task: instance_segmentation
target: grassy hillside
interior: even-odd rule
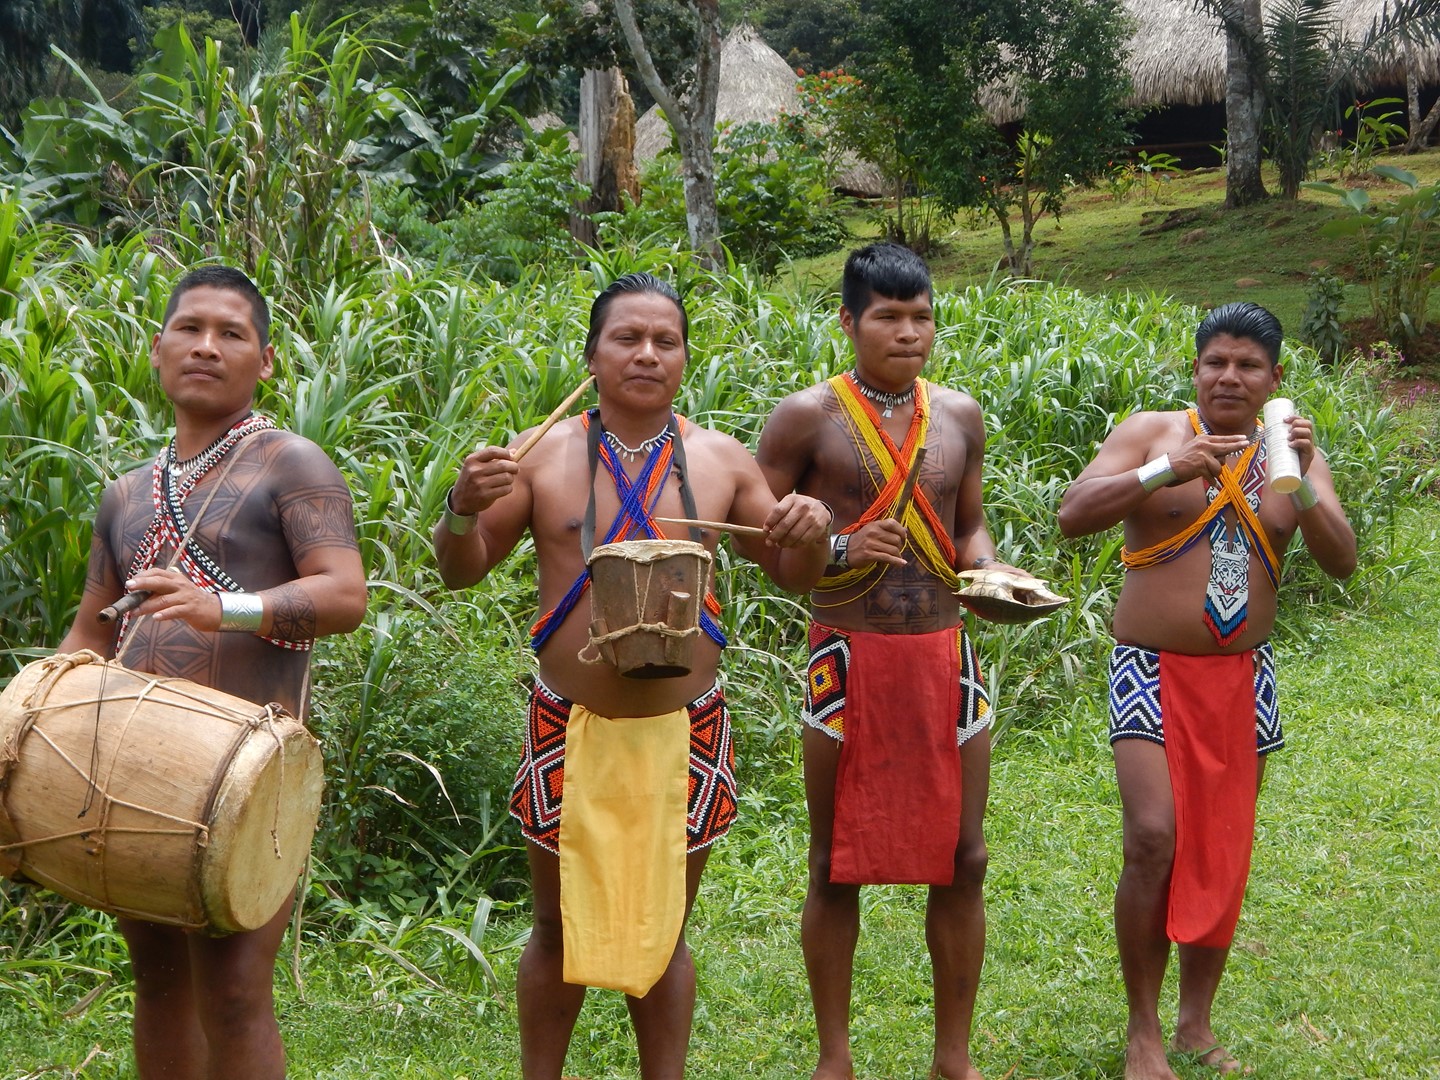
[[[1321,223],[1349,214],[1334,196],[1306,189],[1295,203],[1276,198],[1236,212],[1223,210],[1225,179],[1221,169],[1167,171],[1149,185],[1135,185],[1121,201],[1103,189],[1075,190],[1066,201],[1060,219],[1046,218],[1035,227],[1037,276],[1099,294],[1138,291],[1167,294],[1190,304],[1207,307],[1237,299],[1251,299],[1274,311],[1290,334],[1298,330],[1306,305],[1306,292],[1313,270],[1329,267],[1348,283],[1342,317],[1349,323],[1369,315],[1365,288],[1356,271],[1356,240],[1330,241],[1317,235]],[[992,220],[971,217],[958,220],[941,234],[940,248],[928,257],[937,282],[944,288],[988,280],[1004,251],[999,228]],[[837,287],[844,251],[796,263],[795,272],[801,280],[825,288]],[[1423,184],[1440,179],[1440,148],[1413,155],[1390,155],[1379,160],[1414,173]],[[1342,187],[1365,186],[1377,202],[1403,190],[1398,185],[1375,178],[1349,182],[1330,172],[1316,178]],[[878,235],[872,212],[858,210],[848,220],[860,238]],[[1440,314],[1440,296],[1431,300],[1432,314]],[[1272,191],[1277,187],[1267,170],[1267,184]]]

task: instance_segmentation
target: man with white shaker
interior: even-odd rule
[[[1210,311],[1195,331],[1194,408],[1133,414],[1120,423],[1066,492],[1059,511],[1060,529],[1071,538],[1124,525],[1126,575],[1111,624],[1116,643],[1110,662],[1110,733],[1123,812],[1123,866],[1115,896],[1115,927],[1128,1004],[1125,1080],[1175,1080],[1166,1049],[1230,1074],[1243,1068],[1211,1029],[1211,1010],[1236,926],[1250,865],[1256,802],[1267,753],[1283,746],[1269,636],[1274,624],[1282,558],[1297,529],[1317,564],[1330,576],[1348,577],[1356,563],[1356,537],[1338,500],[1311,421],[1274,393],[1280,388],[1282,327],[1269,311],[1246,301]],[[1167,1049],[1157,1010],[1172,940],[1177,943],[1180,975],[1178,1019]]]

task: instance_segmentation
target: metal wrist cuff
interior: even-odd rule
[[[1168,453],[1160,456],[1146,463],[1137,469],[1137,478],[1145,491],[1152,492],[1176,480],[1176,475],[1170,463]]]
[[[1289,497],[1297,512],[1305,511],[1315,506],[1319,500],[1314,485],[1308,477],[1302,477],[1299,487],[1295,491],[1290,493]]]
[[[221,615],[219,627],[220,631],[231,631],[257,633],[261,630],[264,612],[264,599],[259,593],[245,593],[221,592],[219,596],[221,608]]]
[[[848,557],[848,545],[850,541],[851,533],[841,533],[831,536],[830,547],[831,554],[830,564],[846,570],[849,566]]]
[[[460,514],[454,511],[450,502],[450,497],[453,492],[453,488],[451,492],[447,492],[442,519],[449,532],[455,535],[467,535],[475,529],[477,522],[478,514]]]

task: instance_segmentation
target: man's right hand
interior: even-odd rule
[[[510,448],[496,446],[483,446],[464,458],[457,478],[449,496],[451,509],[455,514],[467,516],[482,512],[513,489],[520,466],[513,458]]]
[[[1170,467],[1175,473],[1175,483],[1184,482],[1198,477],[1207,480],[1217,479],[1225,465],[1227,457],[1245,450],[1252,440],[1245,435],[1225,435],[1199,434],[1184,444],[1180,449],[1169,454]]]

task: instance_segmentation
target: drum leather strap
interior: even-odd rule
[[[588,563],[593,552],[596,520],[596,505],[595,484],[600,458],[600,445],[604,430],[596,410],[587,426],[587,453],[590,469],[589,497],[581,534],[582,555]],[[672,467],[679,476],[682,504],[687,517],[693,519],[699,517],[688,478],[683,443],[675,415],[672,411],[666,426],[672,449]],[[692,526],[689,530],[691,541],[700,542],[700,530]],[[643,508],[644,517],[635,524],[648,525],[649,509]],[[616,523],[623,529],[624,507]]]
[[[644,501],[654,470],[658,466],[668,444],[670,448],[670,465],[679,475],[682,504],[688,517],[696,518],[697,510],[690,483],[678,418],[672,413],[665,429],[671,436],[655,448],[632,486],[621,488],[626,479],[623,473],[614,477],[622,502],[621,510],[610,527],[605,543],[623,539],[630,528],[641,528],[649,539],[659,539]],[[604,430],[599,421],[598,409],[592,409],[582,417],[587,430],[587,450],[590,466],[590,491],[581,531],[581,549],[587,566],[557,605],[538,619],[531,629],[531,647],[537,653],[575,607],[590,581],[589,561],[595,546],[596,505],[595,482],[598,472]],[[728,643],[718,623],[719,604],[708,590],[700,618],[701,630],[723,648]],[[689,535],[693,541],[700,542],[700,529],[691,526]]]

